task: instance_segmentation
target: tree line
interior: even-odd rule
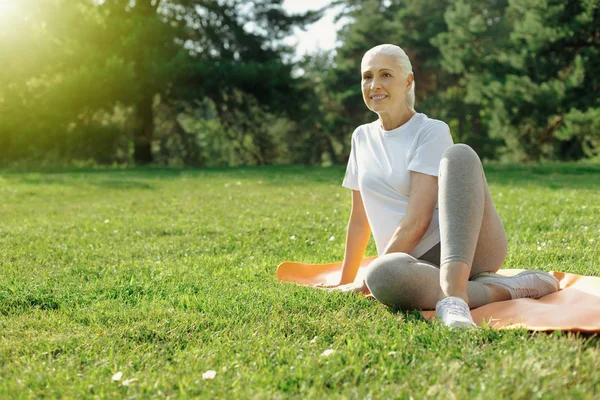
[[[400,44],[411,58],[416,79],[416,110],[447,122],[456,141],[470,144],[483,158],[515,161],[600,159],[600,146],[600,11],[600,0],[338,0],[333,3],[346,23],[339,33],[336,52],[323,52],[295,60],[292,49],[282,42],[295,29],[319,20],[324,10],[291,15],[282,8],[283,0],[20,0],[19,12],[0,24],[0,163],[83,161],[197,166],[296,163],[328,165],[345,163],[349,152],[350,135],[355,127],[377,118],[364,106],[360,90],[360,60],[365,51],[380,43]]]

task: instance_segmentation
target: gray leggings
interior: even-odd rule
[[[382,303],[395,309],[434,309],[440,295],[440,265],[455,261],[463,262],[472,267],[470,277],[482,272],[496,272],[502,265],[507,255],[507,242],[503,224],[497,213],[493,204],[479,157],[468,145],[457,144],[450,147],[444,154],[441,161],[438,180],[438,200],[441,242],[418,259],[404,253],[392,253],[381,256],[370,263],[366,278],[367,286],[375,298]],[[470,308],[474,308],[490,303],[489,289],[481,283],[469,281],[467,288]]]

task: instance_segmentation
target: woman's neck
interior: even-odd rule
[[[378,114],[381,125],[383,129],[389,131],[397,128],[403,125],[411,119],[416,113],[416,111],[411,109],[407,109],[402,111],[402,113],[394,113],[396,114],[384,113]]]

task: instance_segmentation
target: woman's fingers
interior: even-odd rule
[[[357,283],[355,282],[350,284],[338,286],[335,290],[346,292],[369,294],[370,293],[363,280],[363,282],[361,283]]]
[[[333,290],[345,292],[354,292],[355,290],[355,284],[353,283],[349,283],[351,284],[340,285],[331,289]]]
[[[366,288],[362,286],[355,283],[351,283],[342,285],[334,284],[319,283],[310,285],[315,288],[324,289],[332,291],[350,292],[359,293],[364,293]]]
[[[341,287],[340,285],[336,285],[321,283],[317,284],[310,285],[312,286],[312,287],[320,289],[331,290],[329,291],[337,290]]]
[[[323,283],[319,283],[317,284],[313,284],[312,286],[317,288],[321,288],[330,289],[338,287],[340,285],[330,284]]]

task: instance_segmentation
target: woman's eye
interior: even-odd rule
[[[369,75],[367,75],[362,79],[366,80],[371,79],[371,76]]]
[[[391,74],[387,73],[385,73],[384,72],[383,77],[391,77]]]

